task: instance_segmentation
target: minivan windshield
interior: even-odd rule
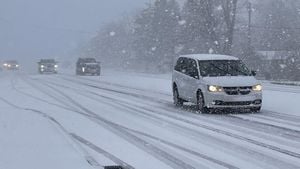
[[[211,76],[209,77],[224,76],[250,76],[252,75],[251,72],[245,65],[242,61],[238,60],[211,60],[207,61],[199,61],[199,64],[201,76],[206,77]]]
[[[90,63],[96,63],[97,62],[96,59],[92,58],[85,58],[81,60],[83,61],[81,62]]]
[[[54,64],[56,63],[54,59],[43,59],[39,62],[41,63],[45,63]]]

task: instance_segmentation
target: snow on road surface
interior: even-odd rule
[[[80,168],[93,169],[85,161],[84,156],[79,152],[76,149],[66,136],[55,126],[46,119],[36,114],[26,111],[10,107],[5,105],[1,105],[0,120],[0,131],[1,135],[0,140],[0,169],[18,169],[22,168],[27,169],[36,169],[40,168],[47,169],[53,169]]]
[[[290,169],[300,168],[300,116],[298,112],[300,105],[295,103],[292,99],[300,97],[300,88],[266,84],[264,95],[264,103],[262,112],[255,114],[242,112],[215,114],[198,114],[193,106],[187,105],[182,108],[175,108],[172,103],[171,84],[169,75],[151,75],[110,71],[99,77],[78,77],[71,74],[47,75],[28,75],[20,73],[1,73],[0,96],[0,104],[1,109],[0,118],[0,129],[1,133],[0,142],[0,168],[11,169],[19,169],[24,162],[27,166],[21,168],[33,168],[37,165],[42,164],[47,166],[42,168],[64,168],[92,168],[100,168],[105,165],[121,165],[125,168],[150,169],[169,169],[236,168],[263,169],[267,168]],[[23,153],[28,156],[24,159],[20,158]],[[28,133],[32,138],[28,139],[24,133]],[[34,159],[38,156],[38,164]],[[32,150],[32,145],[38,145]]]

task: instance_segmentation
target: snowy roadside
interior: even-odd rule
[[[57,125],[41,114],[31,111],[23,109],[24,104],[29,100],[21,97],[13,92],[12,79],[15,79],[17,72],[0,72],[0,78],[1,82],[0,87],[1,90],[0,103],[0,169],[18,169],[22,168],[27,169],[37,169],[41,168],[46,169],[64,169],[68,168],[77,169],[90,169],[92,168],[83,157],[85,154],[78,149],[74,143],[61,128]]]
[[[0,140],[0,169],[18,169],[22,168],[27,169],[37,169],[41,168],[46,169],[63,169],[70,168],[74,169],[91,168],[81,155],[70,143],[62,131],[56,126],[52,124],[46,119],[36,114],[26,111],[10,107],[1,102],[0,105],[0,131],[1,135]]]
[[[263,81],[266,83],[270,83],[276,85],[280,85],[295,86],[300,86],[300,81],[277,81],[272,80],[268,81]]]
[[[300,82],[294,82],[286,81],[288,82],[276,81],[271,81],[272,84],[285,85],[296,86],[300,86]]]

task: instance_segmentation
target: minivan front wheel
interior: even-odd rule
[[[174,105],[177,106],[183,106],[183,100],[179,97],[179,93],[177,88],[174,88],[173,91],[173,97]]]
[[[197,110],[201,112],[202,113],[207,113],[211,112],[209,110],[205,105],[204,99],[203,95],[201,91],[200,90],[197,94]]]

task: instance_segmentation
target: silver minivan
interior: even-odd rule
[[[202,54],[194,54],[192,55],[185,55],[178,57],[175,63],[172,78],[172,84],[174,104],[177,106],[182,106],[184,102],[191,102],[196,104],[199,111],[204,112],[208,112],[213,109],[222,109],[226,108],[235,109],[249,109],[255,112],[259,112],[262,105],[262,85],[255,78],[255,72],[249,70],[243,62],[236,57],[224,55]]]

